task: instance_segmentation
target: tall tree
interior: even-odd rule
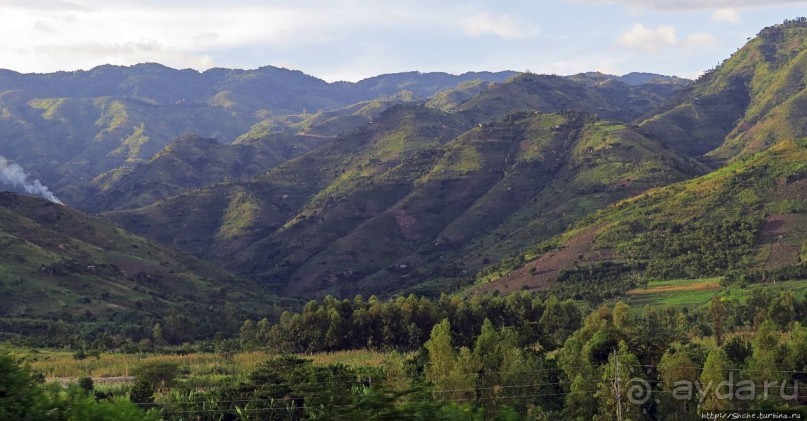
[[[722,337],[726,327],[727,314],[727,309],[720,296],[716,295],[712,297],[709,306],[709,319],[718,345],[722,343]]]
[[[27,420],[44,419],[44,414],[39,412],[38,404],[43,397],[36,378],[27,367],[21,365],[5,352],[0,351],[0,420]]]
[[[453,347],[451,337],[451,328],[448,319],[444,319],[433,328],[430,335],[430,339],[423,345],[428,352],[429,359],[426,368],[426,376],[429,381],[436,385],[440,383],[450,375],[454,368],[456,356]]]
[[[659,378],[663,392],[659,396],[659,414],[664,419],[676,421],[680,420],[695,419],[697,412],[697,405],[698,399],[694,385],[698,378],[698,370],[697,365],[683,350],[676,348],[670,348],[663,356],[659,364]]]
[[[152,339],[155,346],[161,346],[165,344],[165,341],[161,324],[158,322],[153,326],[152,331]]]
[[[269,341],[269,337],[271,326],[270,321],[266,318],[262,318],[257,324],[257,328],[256,341],[260,346],[264,346],[268,345]]]
[[[577,374],[570,385],[569,390],[564,399],[564,409],[563,413],[566,419],[575,420],[591,420],[597,412],[596,388],[595,383],[581,374]]]
[[[240,344],[242,349],[247,350],[252,350],[256,347],[257,330],[255,324],[251,319],[245,320],[240,329]]]
[[[780,362],[784,362],[780,350],[780,335],[775,324],[772,320],[768,319],[761,323],[752,341],[752,354],[748,361],[747,376],[754,384],[757,393],[756,398],[767,401],[775,401],[779,391],[780,381],[785,380],[782,371],[787,368],[781,366]],[[765,386],[775,383],[775,387],[771,389]]]
[[[470,350],[465,347],[460,348],[459,352],[455,353],[451,338],[451,328],[448,320],[444,319],[433,328],[429,340],[425,345],[429,355],[429,360],[426,369],[426,377],[434,386],[434,395],[437,399],[466,401],[473,400],[476,395],[476,381],[478,366]]]
[[[731,369],[728,358],[722,348],[716,347],[709,352],[699,379],[703,395],[699,397],[701,411],[721,411],[730,410],[732,406],[731,396],[726,396],[724,391],[720,386],[721,383],[729,381]]]
[[[647,418],[644,406],[651,401],[651,390],[637,357],[629,351],[626,342],[620,340],[617,351],[612,354],[602,369],[602,374],[597,389],[596,395],[598,402],[598,413],[594,416],[594,420],[610,421],[614,419],[615,415],[619,412],[624,420],[640,421]]]

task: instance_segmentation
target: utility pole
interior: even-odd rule
[[[614,386],[616,398],[616,421],[623,421],[622,415],[621,400],[621,380],[620,369],[618,359],[618,353],[616,349],[614,351],[614,369],[615,374],[614,381]]]

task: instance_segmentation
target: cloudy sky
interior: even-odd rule
[[[459,73],[471,70],[530,70],[537,73],[569,74],[592,70],[618,74],[642,71],[693,77],[721,62],[765,26],[807,14],[806,0],[420,0],[228,0],[0,0],[0,68],[29,72],[87,69],[106,63],[125,65],[155,61],[175,68],[207,69],[213,67],[250,68],[271,65],[297,69],[329,81],[359,79],[377,74],[413,70]]]

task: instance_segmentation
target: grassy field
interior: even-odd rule
[[[667,305],[677,307],[695,307],[704,304],[710,300],[713,295],[720,293],[722,289],[719,284],[720,278],[707,278],[701,279],[658,281],[650,281],[646,288],[637,288],[626,292],[628,304],[635,307],[643,307],[647,305]]]
[[[15,355],[24,356],[34,370],[42,373],[48,381],[70,382],[85,376],[95,378],[96,384],[104,388],[116,387],[131,381],[132,370],[141,365],[153,362],[170,362],[178,365],[182,374],[181,379],[199,388],[210,387],[224,383],[237,382],[243,380],[263,362],[275,356],[264,352],[220,353],[199,353],[184,355],[161,355],[149,354],[143,355],[104,353],[98,358],[91,357],[83,360],[74,360],[72,352],[59,350],[27,350],[17,349],[12,351]],[[373,351],[361,350],[346,351],[297,356],[313,360],[313,363],[322,365],[339,363],[354,367],[377,367],[382,364],[387,354]]]
[[[723,287],[719,284],[721,278],[717,278],[685,279],[662,281],[651,281],[646,288],[637,288],[626,292],[626,300],[631,306],[639,308],[649,305],[667,305],[675,307],[697,307],[705,304],[715,295],[737,298],[744,300],[756,289],[766,289],[774,291],[782,291],[787,290],[800,292],[807,291],[807,280],[795,280],[782,282],[750,284],[746,286],[734,285]]]

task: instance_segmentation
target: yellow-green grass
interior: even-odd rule
[[[349,350],[347,351],[342,351],[326,353],[321,353],[309,355],[301,355],[299,357],[311,359],[317,365],[342,364],[356,368],[359,367],[377,367],[381,366],[388,355],[388,353],[366,350]]]
[[[633,289],[626,292],[627,295],[641,295],[689,291],[715,290],[720,288],[720,278],[706,278],[702,279],[684,279],[661,281],[652,281],[648,283],[647,287]]]
[[[259,351],[228,354],[214,353],[197,353],[185,355],[126,354],[102,353],[99,358],[90,357],[83,360],[74,360],[72,352],[57,350],[43,350],[31,351],[15,350],[14,354],[23,355],[30,363],[32,368],[50,379],[59,378],[77,378],[86,376],[95,378],[124,377],[130,376],[133,369],[146,363],[157,362],[165,362],[176,363],[189,379],[198,378],[219,379],[231,377],[243,377],[256,369],[260,364],[277,355]],[[353,350],[309,355],[299,355],[299,357],[313,360],[313,364],[322,365],[341,363],[353,367],[376,367],[382,364],[386,355],[380,352],[365,350]]]
[[[640,308],[645,306],[666,305],[677,307],[696,307],[707,304],[714,295],[719,295],[744,300],[748,298],[754,290],[765,289],[775,292],[786,291],[794,291],[800,294],[807,290],[807,280],[794,280],[772,283],[773,282],[749,284],[744,286],[736,284],[725,287],[719,285],[721,278],[684,279],[661,281],[651,281],[646,288],[638,288],[626,292],[628,302],[632,307]]]

